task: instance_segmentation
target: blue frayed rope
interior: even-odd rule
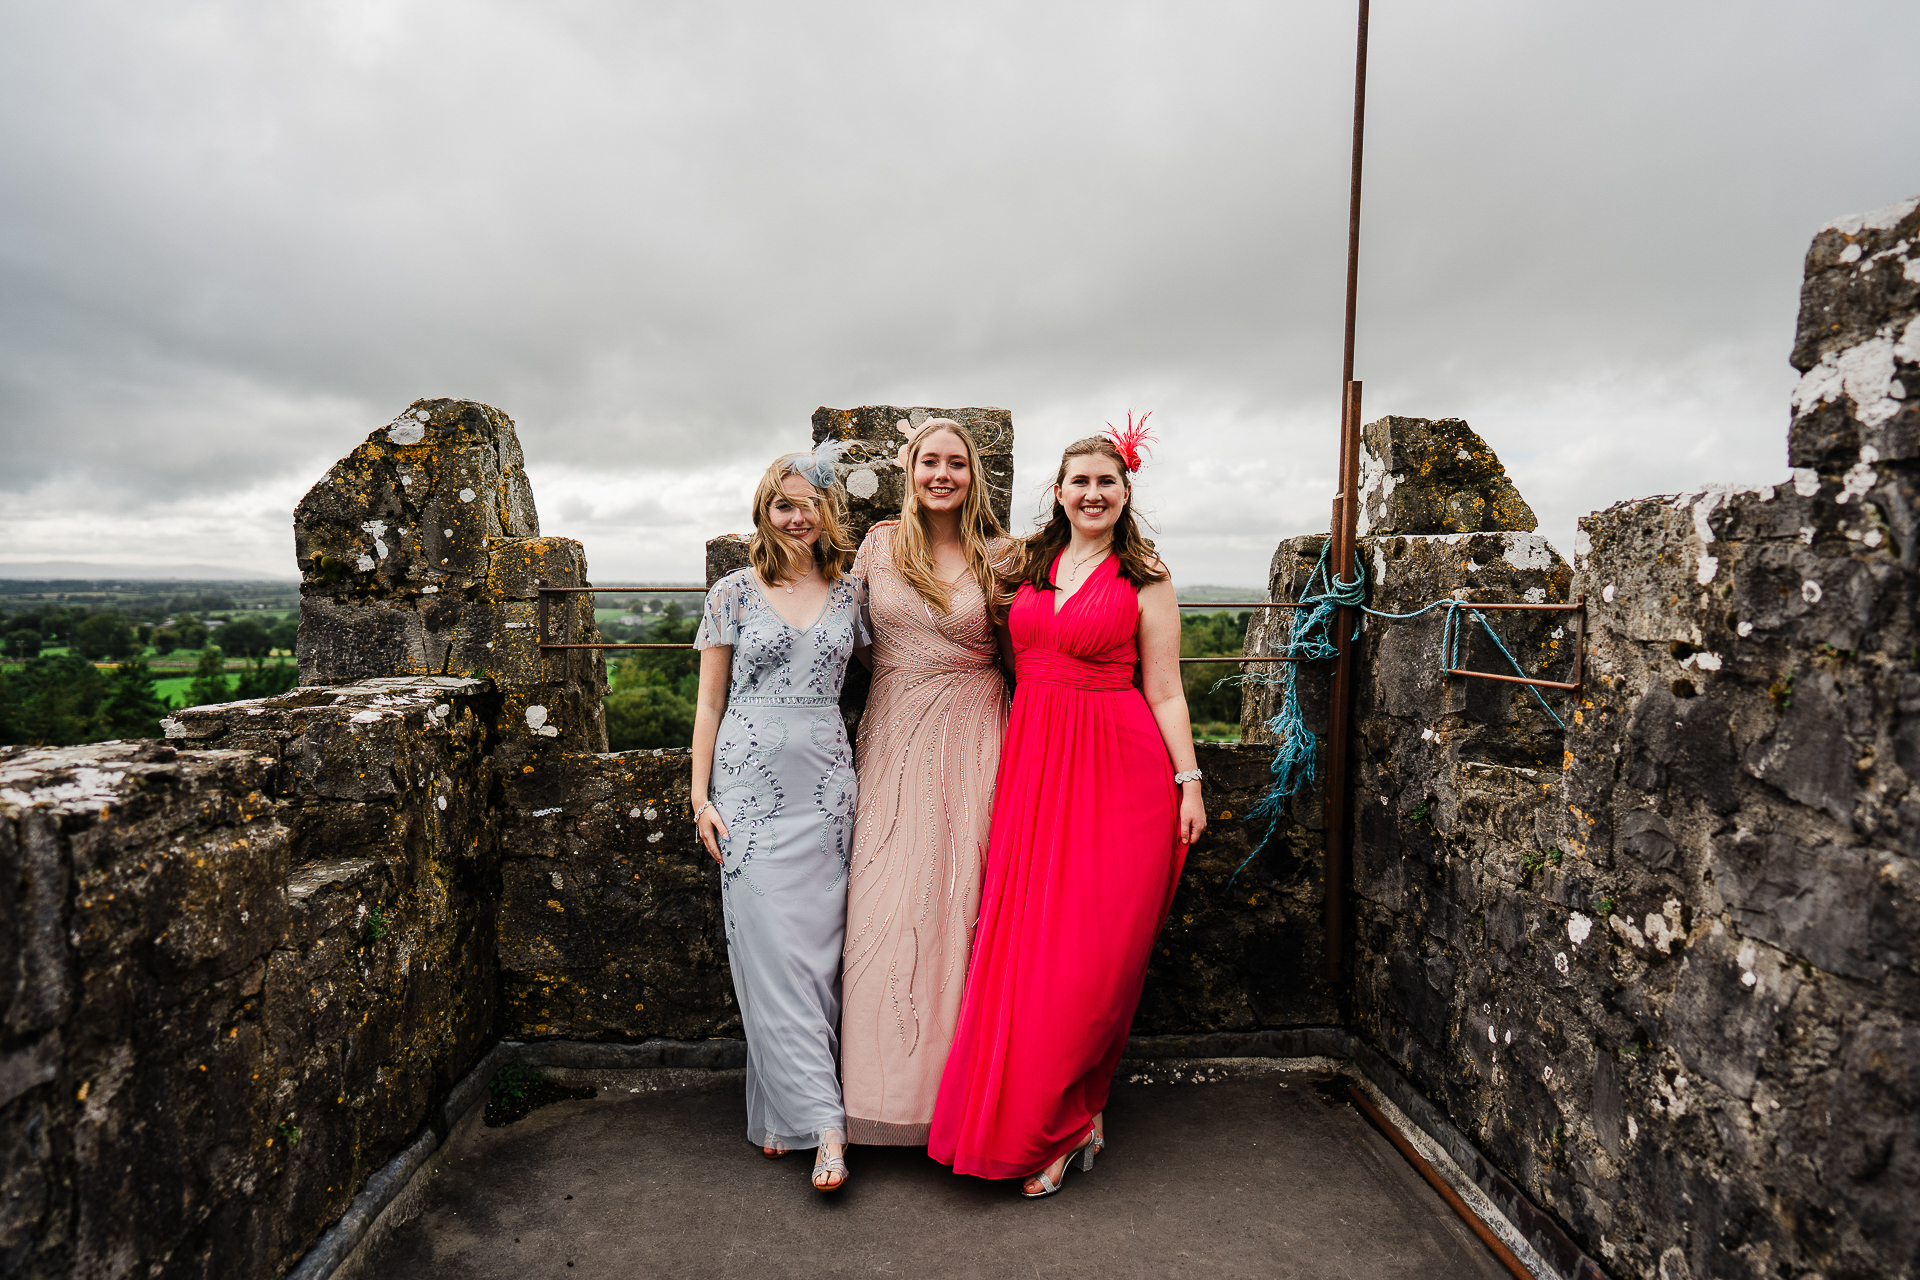
[[[1351,607],[1384,620],[1411,620],[1439,608],[1445,610],[1441,648],[1444,668],[1459,668],[1466,624],[1461,612],[1481,627],[1520,677],[1528,675],[1484,615],[1464,601],[1440,599],[1412,612],[1398,614],[1374,609],[1364,604],[1367,586],[1364,565],[1356,551],[1351,580],[1328,571],[1331,537],[1325,543],[1297,603],[1307,607],[1295,610],[1284,657],[1314,659],[1337,656],[1338,649],[1329,632],[1338,608]],[[1284,812],[1286,803],[1306,783],[1317,779],[1317,738],[1307,727],[1299,705],[1294,662],[1285,662],[1278,674],[1251,672],[1224,678],[1212,687],[1252,682],[1281,688],[1280,707],[1266,726],[1279,743],[1271,768],[1275,782],[1248,815],[1266,819],[1266,833],[1229,879],[1228,892],[1239,874],[1266,845]],[[1567,726],[1533,685],[1528,689],[1563,732]],[[1359,639],[1357,624],[1351,640]]]

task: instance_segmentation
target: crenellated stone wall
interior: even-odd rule
[[[1570,725],[1563,737],[1525,698],[1431,677],[1434,640],[1405,622],[1369,629],[1355,723],[1356,1027],[1471,1135],[1488,1161],[1614,1275],[1675,1277],[1905,1275],[1920,1248],[1913,1203],[1920,1184],[1920,914],[1913,854],[1920,842],[1920,682],[1914,493],[1920,455],[1920,289],[1920,207],[1913,202],[1825,228],[1811,246],[1794,363],[1805,375],[1794,397],[1787,483],[1624,502],[1584,520],[1570,588],[1556,562],[1548,588],[1587,597],[1587,680],[1578,697],[1547,695]],[[1464,542],[1468,564],[1376,569],[1375,606],[1392,609],[1472,583],[1496,560]],[[1505,629],[1561,679],[1566,665],[1534,628]]]
[[[167,740],[53,749],[0,748],[0,1273],[24,1277],[119,1275],[249,1277],[280,1275],[423,1123],[430,1106],[469,1069],[497,1033],[493,932],[499,861],[483,758],[497,698],[482,681],[430,677],[376,680],[178,713]]]
[[[1900,1275],[1920,1256],[1920,916],[1913,851],[1920,846],[1920,523],[1920,202],[1825,228],[1808,254],[1786,483],[1626,502],[1585,519],[1573,566],[1548,544],[1492,451],[1459,419],[1386,418],[1366,428],[1364,556],[1375,610],[1408,615],[1435,601],[1586,602],[1585,684],[1573,695],[1444,674],[1441,611],[1363,623],[1350,758],[1351,982],[1336,989],[1321,974],[1323,804],[1311,782],[1272,829],[1248,816],[1269,785],[1274,686],[1248,688],[1243,745],[1200,747],[1211,828],[1190,859],[1154,955],[1135,1031],[1177,1038],[1345,1023],[1382,1073],[1397,1071],[1457,1128],[1447,1147],[1561,1274],[1646,1279]],[[598,652],[538,649],[541,586],[590,586],[580,544],[540,534],[512,421],[484,404],[432,399],[376,431],[302,500],[295,530],[303,584],[300,690],[170,717],[166,741],[0,751],[0,1274],[263,1277],[284,1273],[381,1164],[436,1122],[435,1104],[499,1037],[620,1041],[737,1036],[713,867],[692,837],[685,751],[606,753]],[[1011,418],[1004,411],[874,408],[816,413],[813,438],[856,438],[856,532],[898,508],[897,423],[943,413],[982,427],[992,482],[1010,479]],[[1567,679],[1575,645],[1567,612],[1491,614],[1506,652],[1469,620],[1461,658],[1470,670]],[[1270,570],[1273,600],[1300,599],[1325,540],[1283,542]],[[590,595],[545,597],[553,642],[596,642]],[[1295,671],[1308,727],[1324,727],[1328,663]],[[1248,636],[1252,652],[1275,652],[1291,615],[1273,609]],[[744,542],[715,540],[708,573],[724,572]]]

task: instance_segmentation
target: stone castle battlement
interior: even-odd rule
[[[1339,1026],[1451,1128],[1454,1157],[1563,1276],[1897,1274],[1920,1249],[1912,1202],[1920,1183],[1920,634],[1920,204],[1909,203],[1823,228],[1807,254],[1785,482],[1630,501],[1586,517],[1571,563],[1548,544],[1490,448],[1460,421],[1387,418],[1366,427],[1363,551],[1375,610],[1407,614],[1436,599],[1586,603],[1583,688],[1540,704],[1523,686],[1446,676],[1439,661],[1441,615],[1367,621],[1358,652],[1352,757],[1351,982],[1331,987],[1321,972],[1320,797],[1304,792],[1237,880],[1233,872],[1267,833],[1244,817],[1267,788],[1272,689],[1248,689],[1242,746],[1202,748],[1212,829],[1194,852],[1155,956],[1135,1032],[1214,1045]],[[342,459],[299,504],[301,688],[274,698],[188,709],[167,720],[165,741],[0,750],[0,1265],[8,1275],[131,1274],[264,1277],[286,1274],[389,1161],[445,1118],[441,1102],[497,1041],[725,1040],[740,1033],[719,932],[717,874],[691,834],[686,752],[607,752],[599,653],[539,650],[540,584],[590,586],[581,544],[542,534],[512,421],[468,400],[421,400]],[[1012,418],[1002,410],[872,407],[816,413],[813,438],[849,438],[860,527],[898,507],[897,421],[946,413],[982,430],[995,479],[1010,482]],[[1502,639],[1530,675],[1564,680],[1574,648],[1568,614],[1504,616]],[[1271,565],[1271,599],[1298,598],[1324,538],[1286,540]],[[555,641],[596,642],[590,596],[546,597]],[[1301,704],[1318,730],[1326,674],[1302,663]],[[1474,631],[1464,665],[1497,672],[1505,660]],[[1250,631],[1249,652],[1276,652],[1284,621]],[[738,548],[709,544],[710,578]]]

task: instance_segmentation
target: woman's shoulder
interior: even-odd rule
[[[731,594],[743,594],[754,585],[754,572],[751,566],[744,566],[720,577],[708,589],[709,598]]]

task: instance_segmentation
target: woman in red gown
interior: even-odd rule
[[[991,1178],[1025,1177],[1027,1196],[1057,1191],[1070,1159],[1086,1170],[1106,1140],[1101,1114],[1141,991],[1151,948],[1168,911],[1187,848],[1207,825],[1178,660],[1180,626],[1173,584],[1128,510],[1141,436],[1130,431],[1114,440],[1093,436],[1068,446],[1057,475],[1051,521],[1029,539],[1008,621],[1016,662],[1016,688],[996,784],[980,916],[959,1019],[932,1116],[928,1153],[958,1172]]]

